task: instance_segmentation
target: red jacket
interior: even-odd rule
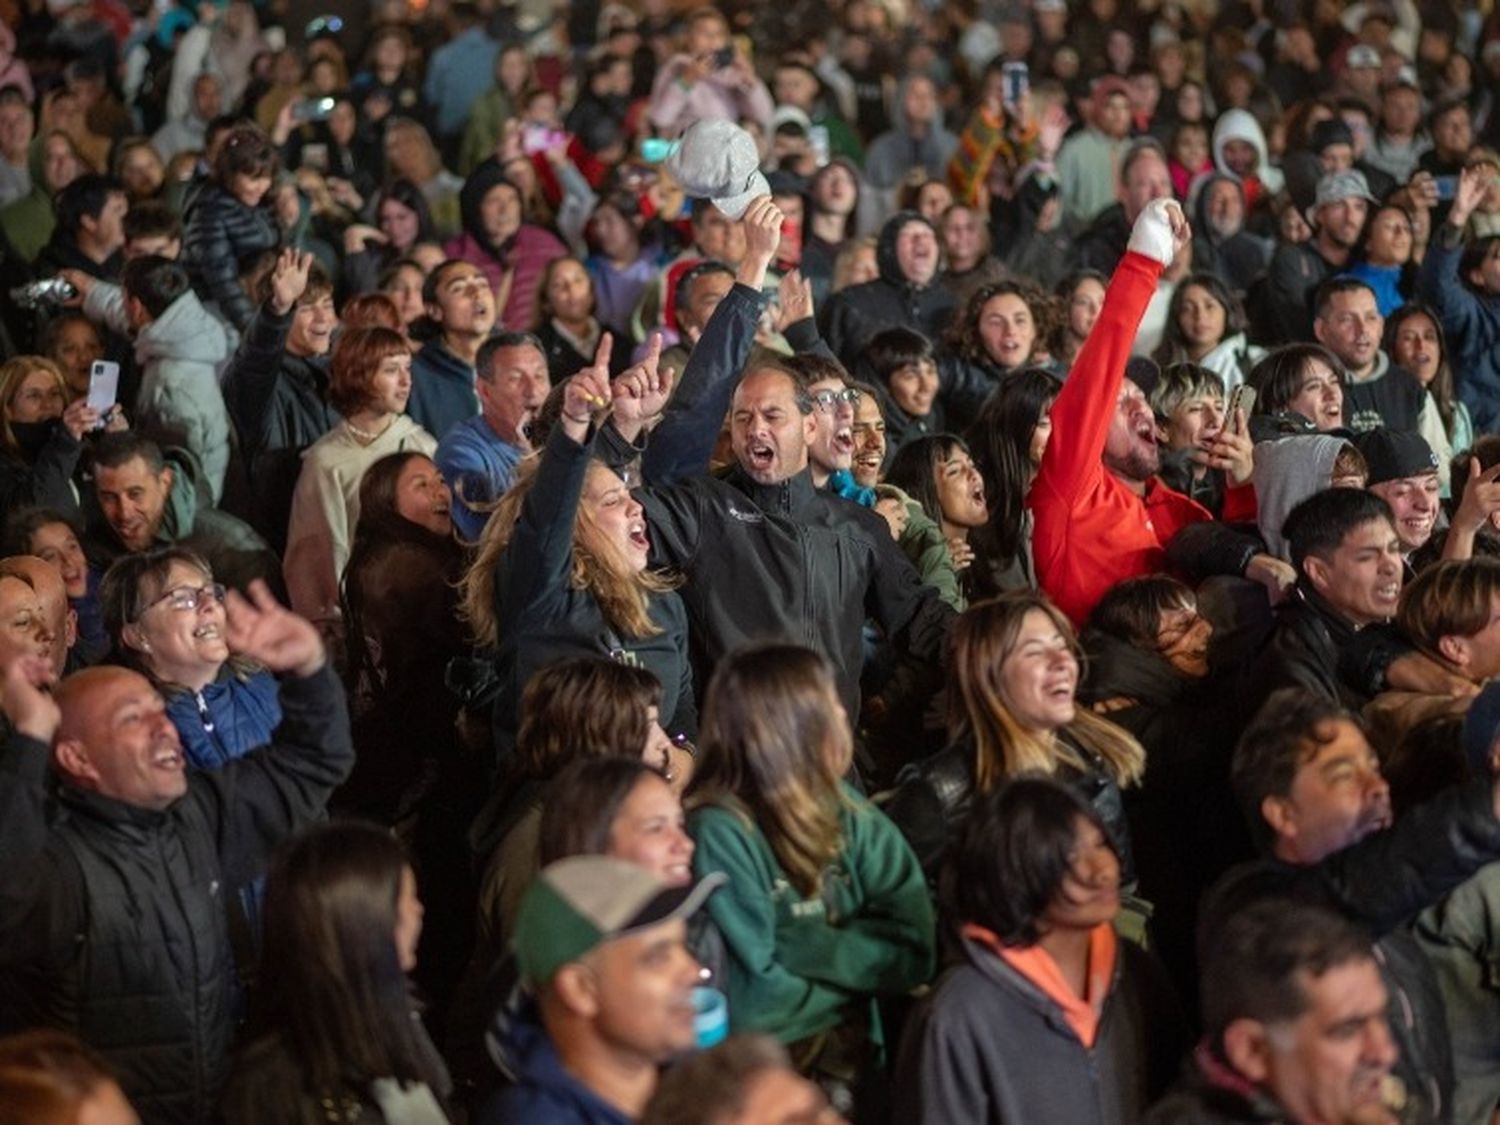
[[[1119,581],[1166,570],[1164,546],[1186,525],[1213,518],[1203,506],[1153,479],[1140,497],[1104,467],[1101,458],[1139,323],[1164,267],[1144,255],[1128,251],[1113,275],[1101,311],[1051,410],[1053,433],[1027,501],[1034,517],[1033,554],[1040,586],[1072,622],[1081,626],[1098,601]]]

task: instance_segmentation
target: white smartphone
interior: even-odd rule
[[[86,400],[88,407],[96,411],[100,417],[99,427],[102,427],[116,404],[117,399],[120,368],[119,364],[107,361],[95,361],[91,367],[89,389]]]

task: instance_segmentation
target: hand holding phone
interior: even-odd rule
[[[294,104],[291,111],[292,120],[301,123],[324,122],[330,117],[337,100],[332,97],[327,96],[319,98],[302,100]]]
[[[95,428],[103,429],[116,405],[120,370],[119,364],[107,361],[96,361],[91,365],[89,389],[86,400],[87,406],[98,414],[100,419]]]

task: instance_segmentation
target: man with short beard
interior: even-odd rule
[[[1081,626],[1100,598],[1120,580],[1166,570],[1166,546],[1181,529],[1213,518],[1205,508],[1158,481],[1159,455],[1156,418],[1144,393],[1125,373],[1136,332],[1162,272],[1186,246],[1192,234],[1178,203],[1160,198],[1146,205],[1135,222],[1128,248],[1106,294],[1105,303],[1050,413],[1056,433],[1070,435],[1067,441],[1049,442],[1027,501],[1035,519],[1032,546],[1039,585],[1067,616]],[[1216,546],[1202,558],[1206,573],[1242,573],[1259,581],[1270,581],[1270,557],[1226,544],[1221,557]],[[1205,460],[1209,468],[1228,468],[1231,460],[1219,438]]]
[[[1318,182],[1315,199],[1308,216],[1315,233],[1312,239],[1304,243],[1279,242],[1271,258],[1267,276],[1267,311],[1278,338],[1265,341],[1267,345],[1314,338],[1311,296],[1319,284],[1350,265],[1353,252],[1360,240],[1370,204],[1376,202],[1361,171],[1351,170],[1323,176]]]

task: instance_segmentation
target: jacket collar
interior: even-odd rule
[[[818,493],[812,482],[810,470],[806,468],[794,476],[773,484],[763,484],[754,480],[737,465],[726,479],[765,513],[780,515],[794,515],[815,498]]]
[[[78,818],[102,823],[131,837],[144,837],[157,830],[168,821],[169,811],[147,809],[63,782],[59,787],[59,800]]]

